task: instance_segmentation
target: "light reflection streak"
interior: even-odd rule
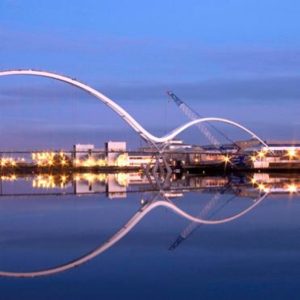
[[[27,191],[27,195],[39,195],[39,192],[44,192],[40,194],[59,194],[60,190],[62,195],[71,194],[82,194],[86,193],[90,194],[109,193],[125,193],[147,191],[154,191],[160,188],[154,185],[155,179],[154,177],[150,179],[141,172],[129,173],[116,173],[112,174],[104,173],[66,173],[43,173],[34,175],[13,173],[0,176],[0,196],[11,196],[26,195],[26,193],[11,193],[12,189],[6,189],[11,183],[15,183],[13,191],[17,191],[19,186],[17,182],[22,181],[29,182],[21,189]],[[294,175],[281,175],[262,173],[256,173],[250,176],[237,177],[231,176],[195,176],[186,174],[179,177],[173,176],[166,187],[164,187],[165,192],[178,197],[182,196],[185,191],[196,191],[205,190],[210,193],[215,192],[221,192],[225,189],[225,193],[238,193],[239,195],[255,197],[255,194],[266,192],[274,194],[278,193],[297,194],[300,189],[300,176]],[[232,191],[228,190],[226,186],[232,187]]]

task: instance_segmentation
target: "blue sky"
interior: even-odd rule
[[[165,90],[172,89],[203,115],[227,117],[241,122],[267,138],[298,138],[299,124],[298,120],[300,88],[298,83],[300,60],[300,1],[178,1],[70,1],[0,0],[0,69],[23,68],[32,68],[49,70],[75,77],[97,88],[120,103],[147,127],[155,132],[160,133],[184,123],[185,117],[166,99]],[[109,138],[104,136],[107,130],[131,132],[118,119],[93,98],[64,85],[43,79],[14,77],[0,79],[1,120],[0,129],[6,144],[15,148],[29,140],[32,145],[50,144],[54,146],[59,142],[72,143],[81,140],[94,142]],[[38,142],[30,138],[38,133]],[[75,139],[74,129],[78,134]]]

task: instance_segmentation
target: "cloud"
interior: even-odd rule
[[[59,32],[46,33],[8,30],[4,27],[0,28],[0,55],[9,59],[1,61],[1,68],[10,68],[14,65],[52,70],[56,68],[58,73],[67,74],[83,79],[87,83],[111,97],[117,101],[139,101],[154,100],[165,98],[165,91],[170,89],[176,92],[185,99],[192,100],[244,100],[248,99],[259,100],[273,100],[298,99],[300,95],[299,83],[300,49],[284,48],[270,48],[258,46],[248,46],[233,47],[200,45],[199,41],[185,41],[150,39],[137,39],[122,37],[110,37],[96,36],[83,32],[79,33]],[[14,87],[11,81],[6,87],[0,81],[0,94],[2,106],[7,101],[11,104],[19,98],[38,99],[48,99],[52,101],[56,99],[81,99],[89,97],[86,93],[80,92],[73,88],[67,88],[60,84],[34,85],[30,81],[25,85]],[[15,55],[9,56],[9,52],[15,52]],[[24,52],[24,58],[19,55]]]
[[[241,46],[240,48],[214,49],[205,52],[204,56],[209,60],[214,62],[214,63],[227,68],[227,70],[232,70],[239,71],[243,73],[253,72],[257,74],[280,74],[278,75],[287,74],[298,74],[300,63],[300,48],[275,48],[253,47],[246,48]]]
[[[1,51],[13,51],[17,49],[19,51],[34,51],[41,52],[39,51],[52,52],[80,52],[99,53],[99,51],[121,51],[128,47],[148,46],[149,41],[142,39],[136,39],[123,37],[101,36],[97,36],[89,34],[77,32],[41,32],[43,33],[32,31],[33,32],[18,30],[8,30],[3,25],[0,29],[0,37],[1,41],[0,48]]]
[[[86,65],[92,62],[94,71],[108,73],[113,70],[115,74],[123,74],[125,71],[128,78],[150,78],[178,78],[182,80],[199,78],[204,79],[218,76],[257,75],[293,75],[298,74],[300,63],[300,48],[268,47],[259,45],[242,45],[229,47],[223,44],[219,45],[204,45],[198,40],[186,40],[150,38],[129,38],[125,36],[106,36],[93,34],[83,31],[79,32],[61,31],[41,32],[37,31],[13,30],[9,29],[0,23],[0,50],[2,58],[12,53],[18,54],[17,62],[21,59],[20,52],[24,55],[27,63],[33,62],[36,67],[37,56],[46,60],[50,56],[50,61],[59,62],[62,67],[70,63],[73,69],[81,62],[78,57],[84,60]],[[94,73],[89,68],[88,72]],[[3,60],[2,65],[7,64]]]
[[[164,83],[145,84],[141,83],[131,84],[121,84],[117,83],[108,85],[97,85],[95,88],[117,101],[130,101],[157,100],[166,97],[165,91],[172,90],[179,95],[186,99],[193,100],[209,100],[222,101],[233,100],[246,101],[251,100],[272,101],[293,99],[300,99],[300,91],[299,86],[300,80],[300,76],[286,76],[284,77],[273,77],[251,78],[238,79],[234,78],[228,79],[221,78],[213,80],[205,80],[196,82],[174,83]],[[65,87],[62,85],[55,86],[49,85],[34,86],[30,85],[28,86],[19,86],[15,88],[13,86],[1,87],[0,92],[0,97],[2,100],[9,99],[10,102],[22,98],[31,99],[33,102],[35,99],[54,100],[79,100],[91,97],[87,93],[81,92],[75,88]]]
[[[300,99],[300,88],[299,90],[300,76],[294,76],[292,77],[269,77],[257,78],[235,79],[229,79],[209,80],[196,83],[184,84],[180,84],[174,85],[174,89],[186,97],[191,99],[224,100],[262,100],[260,101],[271,100]]]

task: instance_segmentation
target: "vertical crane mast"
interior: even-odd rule
[[[180,99],[172,92],[168,90],[167,94],[172,98],[175,103],[184,114],[191,120],[195,120],[200,118],[201,116],[185,103]],[[200,124],[196,124],[196,125],[207,139],[209,140],[209,142],[217,148],[220,148],[221,146],[220,142],[216,139],[208,129],[203,123],[198,123]]]
[[[193,120],[201,118],[201,117],[198,113],[185,103],[179,98],[171,91],[166,92],[168,95],[187,117],[191,120]],[[198,127],[198,128],[214,147],[220,150],[222,150],[222,145],[219,141],[209,130],[203,123],[199,123],[195,125]],[[212,124],[208,125],[216,132],[222,136],[239,150],[240,150],[240,147],[224,133]]]

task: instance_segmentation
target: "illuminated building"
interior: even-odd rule
[[[268,148],[264,147],[261,150],[257,147],[247,149],[248,154],[250,152],[255,153],[251,155],[252,167],[256,169],[293,169],[300,168],[300,142],[270,142]]]

